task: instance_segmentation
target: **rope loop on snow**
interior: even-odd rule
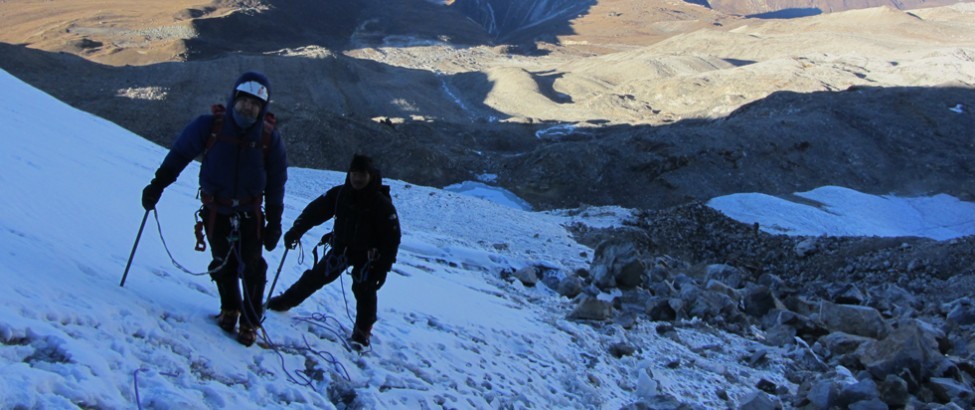
[[[166,242],[161,228],[161,224],[158,217],[158,213],[154,208],[153,213],[159,235],[162,243],[166,252],[174,266],[186,273],[195,276],[199,276],[210,275],[223,269],[227,264],[236,247],[230,245],[227,255],[222,259],[222,263],[213,269],[203,272],[195,272],[191,271],[186,268],[176,260]],[[235,225],[234,231],[229,239],[233,241],[237,238]]]

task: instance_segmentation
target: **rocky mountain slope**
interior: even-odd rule
[[[62,100],[120,124],[160,144],[168,146],[186,122],[227,97],[229,85],[243,69],[264,70],[273,81],[273,105],[293,165],[342,170],[354,151],[376,155],[388,177],[437,186],[478,178],[508,188],[540,209],[612,204],[641,209],[626,230],[577,230],[578,239],[597,250],[590,270],[553,285],[578,305],[572,320],[592,320],[596,329],[628,328],[641,321],[652,321],[658,334],[673,335],[675,327],[692,326],[741,334],[795,354],[785,377],[799,389],[769,383],[759,384],[750,408],[859,406],[933,408],[954,401],[959,408],[972,405],[974,305],[971,301],[973,240],[969,237],[943,242],[913,238],[812,238],[769,235],[733,221],[699,203],[718,195],[751,191],[783,196],[825,185],[840,185],[868,193],[914,195],[945,193],[975,201],[971,160],[975,147],[975,6],[971,2],[907,11],[886,7],[830,13],[786,21],[740,17],[755,11],[725,12],[689,3],[610,0],[588,3],[573,16],[532,21],[504,34],[484,29],[484,20],[468,19],[457,3],[441,4],[422,0],[342,2],[333,1],[179,1],[158,3],[150,10],[131,0],[68,1],[55,10],[46,3],[24,0],[0,2],[0,67]],[[584,297],[594,288],[621,293],[610,303]],[[760,367],[766,354],[759,350],[743,362]],[[640,346],[613,345],[613,354],[627,355]],[[839,365],[858,374],[838,374]]]
[[[273,108],[288,144],[292,165],[340,169],[355,150],[375,154],[391,177],[436,186],[480,178],[508,188],[540,208],[571,207],[583,204],[615,204],[644,208],[659,208],[732,192],[755,191],[781,195],[830,183],[874,193],[920,194],[939,191],[972,200],[970,158],[975,107],[975,7],[970,3],[905,12],[890,8],[875,8],[790,20],[745,19],[687,3],[646,4],[625,0],[596,2],[572,19],[543,19],[533,40],[503,41],[460,13],[460,2],[449,5],[418,1],[380,2],[258,1],[175,2],[140,16],[132,2],[107,0],[87,9],[79,2],[45,16],[36,2],[4,2],[0,9],[12,29],[3,31],[0,67],[72,104],[112,120],[163,145],[168,145],[186,122],[226,96],[228,84],[244,69],[264,70],[274,82]],[[435,28],[421,21],[444,21]],[[142,32],[142,41],[125,40]]]
[[[781,371],[792,387],[766,379],[754,385],[755,393],[741,400],[735,408],[769,409],[892,408],[971,408],[975,402],[972,388],[975,377],[975,303],[970,296],[975,280],[971,255],[975,246],[972,236],[940,241],[919,238],[801,237],[767,234],[757,227],[735,222],[703,204],[693,203],[661,210],[636,213],[632,226],[607,232],[576,226],[579,237],[595,246],[592,268],[560,281],[539,281],[578,301],[570,318],[618,325],[635,332],[649,320],[659,334],[670,334],[677,329],[699,326],[739,334],[760,341],[770,348],[739,360],[759,369],[773,350],[786,349],[791,360]],[[621,356],[640,353],[641,345],[621,342],[609,351]],[[618,294],[611,302],[592,297],[601,290]],[[652,401],[640,408],[686,408]],[[531,281],[532,277],[516,271],[515,278]],[[674,359],[673,368],[683,368],[685,362]]]

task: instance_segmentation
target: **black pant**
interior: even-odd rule
[[[357,252],[353,251],[340,253],[330,250],[323,259],[313,266],[310,270],[306,270],[298,280],[280,296],[282,303],[290,308],[298,305],[325,285],[334,281],[352,265],[352,290],[356,300],[356,327],[362,329],[369,329],[376,320],[377,308],[377,294],[378,288],[368,277],[368,267],[369,263],[365,252]]]
[[[211,222],[209,212],[215,212],[205,207],[201,215],[206,227],[206,234],[213,258],[209,266],[210,271],[222,265],[221,269],[211,274],[211,278],[216,283],[221,302],[221,310],[241,311],[241,324],[255,328],[259,326],[263,317],[263,294],[266,283],[267,264],[262,255],[260,234],[262,229],[260,218],[252,212],[233,215],[216,214]],[[235,217],[239,223],[235,233],[231,222]],[[243,299],[241,295],[240,281],[243,281]],[[224,258],[229,258],[225,263]]]

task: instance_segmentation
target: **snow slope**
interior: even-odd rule
[[[192,250],[197,166],[193,163],[165,193],[158,207],[159,226],[151,213],[124,289],[118,284],[144,211],[139,206],[141,191],[167,151],[104,120],[70,107],[2,72],[0,78],[5,97],[0,103],[0,130],[5,146],[0,153],[0,185],[7,200],[0,203],[0,277],[3,283],[0,308],[0,401],[4,407],[173,408],[329,408],[354,391],[356,404],[368,408],[485,408],[512,407],[615,408],[634,400],[639,372],[656,365],[659,350],[690,352],[687,347],[659,336],[649,327],[641,337],[645,355],[615,359],[605,353],[605,344],[632,336],[603,331],[564,319],[570,303],[542,287],[530,289],[500,279],[500,271],[538,264],[567,271],[586,266],[592,251],[575,243],[563,226],[568,217],[521,211],[479,199],[389,180],[403,225],[404,239],[399,260],[380,296],[380,321],[376,324],[373,351],[361,357],[344,346],[354,307],[347,278],[324,289],[288,314],[270,313],[264,325],[275,349],[245,348],[221,332],[209,317],[219,308],[215,288],[207,277],[186,274],[172,264],[161,239],[165,239],[176,261],[190,270],[204,271],[209,257]],[[291,169],[285,213],[286,227],[306,203],[343,178],[336,172]],[[284,261],[278,292],[294,281],[310,264],[307,248],[303,266],[294,252]],[[705,345],[730,336],[701,334],[689,338]],[[280,247],[266,257],[274,272],[284,252]],[[325,225],[305,235],[306,248],[329,228]],[[673,392],[701,390],[690,382],[674,383]],[[704,403],[720,399],[706,391],[694,400]]]

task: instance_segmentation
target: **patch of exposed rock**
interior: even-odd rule
[[[539,281],[575,301],[576,306],[568,318],[596,323],[614,322],[628,329],[643,320],[662,326],[692,326],[702,320],[710,326],[763,342],[770,349],[783,349],[793,359],[784,376],[799,388],[792,390],[772,383],[755,385],[755,392],[742,402],[750,408],[906,408],[971,408],[975,403],[975,280],[975,237],[969,236],[941,242],[922,238],[796,237],[765,234],[756,226],[739,223],[704,205],[697,203],[639,214],[632,226],[610,230],[574,229],[581,241],[595,245],[596,252],[590,270],[566,275],[564,279]],[[606,291],[620,294],[611,303],[592,296]],[[610,354],[625,355],[626,346],[612,346]]]

